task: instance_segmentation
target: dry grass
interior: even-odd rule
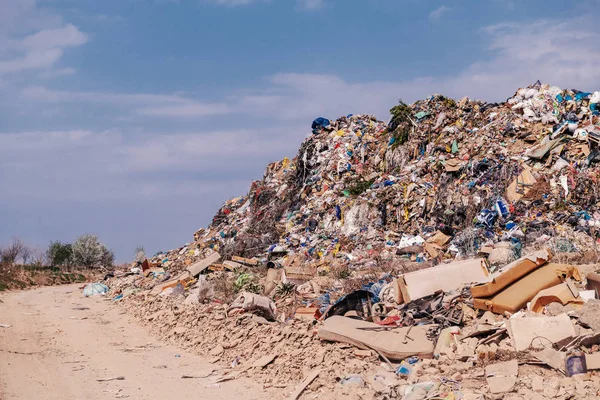
[[[12,289],[25,289],[32,286],[48,286],[81,282],[98,278],[98,272],[89,270],[73,269],[69,271],[65,271],[55,267],[39,267],[33,266],[11,265],[3,264],[0,268],[0,291]]]

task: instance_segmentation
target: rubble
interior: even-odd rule
[[[346,396],[399,399],[588,398],[597,392],[584,379],[599,379],[596,370],[600,341],[600,326],[595,319],[599,306],[597,264],[580,271],[577,264],[597,262],[600,190],[600,94],[566,90],[536,82],[502,103],[493,104],[467,99],[456,101],[437,94],[409,106],[401,102],[391,110],[392,118],[388,124],[367,115],[349,115],[336,120],[316,118],[296,157],[269,164],[262,179],[253,182],[247,194],[225,202],[208,227],[195,232],[192,243],[160,254],[107,281],[113,299],[162,337],[212,358],[223,380],[250,375],[268,388],[281,389],[289,399]],[[571,374],[587,360],[591,366],[583,373]]]

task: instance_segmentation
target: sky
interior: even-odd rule
[[[17,237],[37,248],[45,248],[52,239],[71,243],[81,233],[95,233],[114,251],[119,262],[132,260],[136,246],[144,246],[148,254],[172,249],[192,240],[195,230],[207,226],[223,201],[246,193],[252,180],[261,179],[267,163],[295,155],[314,118],[369,113],[387,121],[390,109],[400,98],[409,103],[437,92],[456,98],[467,96],[488,101],[502,101],[536,80],[564,87],[589,91],[600,90],[600,33],[596,24],[600,15],[600,0],[272,0],[0,0],[0,246]]]

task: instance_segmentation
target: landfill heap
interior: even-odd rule
[[[388,125],[367,115],[351,115],[331,122],[321,117],[314,121],[312,134],[303,143],[296,158],[270,164],[262,180],[253,182],[248,195],[230,200],[217,212],[209,228],[195,232],[193,248],[217,250],[224,256],[262,256],[276,248],[303,257],[303,262],[342,262],[351,265],[374,262],[374,257],[389,261],[410,254],[415,262],[435,260],[439,257],[469,257],[497,242],[508,242],[517,257],[522,247],[547,241],[557,236],[570,235],[569,240],[554,240],[552,245],[569,248],[572,252],[588,250],[593,241],[577,232],[593,237],[600,222],[600,214],[595,213],[599,189],[597,162],[600,158],[598,116],[599,93],[577,93],[539,84],[519,91],[504,104],[492,104],[464,99],[458,103],[439,94],[409,106],[402,104],[392,109],[393,117]],[[439,231],[443,235],[432,244],[426,240]]]
[[[106,281],[112,296],[160,336],[210,357],[220,368],[218,375],[208,377],[213,383],[248,375],[262,381],[264,388],[292,398],[327,395],[361,398],[438,399],[600,398],[600,374],[600,311],[597,242],[600,145],[600,92],[588,93],[535,83],[499,105],[464,98],[458,102],[437,94],[409,106],[401,102],[391,110],[392,118],[387,124],[367,115],[351,115],[332,121],[317,117],[296,158],[269,164],[262,180],[253,182],[247,195],[227,201],[208,227],[197,231],[192,242],[139,263]]]

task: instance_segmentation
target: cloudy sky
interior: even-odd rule
[[[79,233],[94,232],[116,252],[118,261],[131,260],[135,246],[143,245],[149,253],[176,247],[190,240],[195,230],[206,225],[225,199],[245,193],[252,179],[260,178],[267,163],[296,153],[297,147],[310,132],[310,123],[316,116],[336,117],[350,113],[373,113],[383,120],[399,98],[410,102],[436,92],[455,97],[469,96],[491,101],[505,100],[519,87],[540,81],[589,91],[600,89],[600,34],[597,27],[600,1],[509,0],[0,0],[0,246],[15,236],[42,248],[51,240],[72,241]]]

